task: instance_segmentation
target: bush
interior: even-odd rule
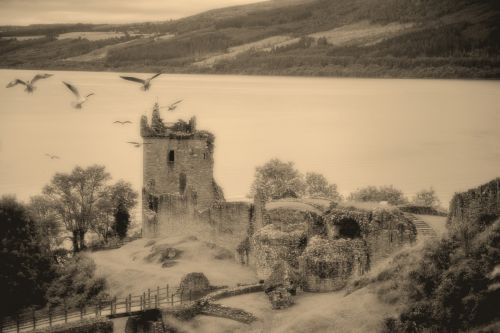
[[[77,307],[102,299],[106,299],[108,295],[105,293],[106,285],[106,280],[103,278],[95,278],[95,273],[96,267],[94,261],[84,255],[76,255],[64,264],[58,267],[57,278],[51,284],[47,291],[47,295],[48,301],[51,306],[59,306],[65,303],[69,307]]]
[[[500,320],[500,288],[498,288],[500,277],[499,273],[494,273],[500,263],[500,219],[477,231],[468,242],[464,242],[460,235],[460,230],[456,229],[452,230],[449,237],[434,244],[429,245],[424,249],[422,257],[415,261],[404,258],[404,262],[400,262],[399,269],[386,273],[386,283],[379,293],[384,298],[390,293],[397,298],[405,301],[406,305],[398,318],[388,319],[385,323],[385,332],[450,332],[469,331],[474,328]]]

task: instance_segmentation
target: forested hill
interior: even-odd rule
[[[496,0],[274,0],[254,4],[219,9],[176,20],[117,25],[91,25],[87,24],[43,25],[23,27],[0,27],[0,66],[4,68],[50,68],[128,71],[151,71],[162,70],[168,72],[335,76],[400,77],[500,78],[500,1]]]

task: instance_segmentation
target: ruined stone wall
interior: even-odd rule
[[[144,137],[143,172],[143,179],[144,187],[156,195],[171,194],[184,195],[189,189],[195,193],[196,203],[200,210],[208,208],[215,199],[213,176],[213,156],[206,139],[198,139],[194,138],[184,139],[173,139],[162,137]],[[169,161],[169,153],[173,151],[173,161]]]
[[[372,211],[358,209],[349,207],[331,209],[328,214],[324,217],[328,235],[331,240],[339,237],[337,228],[346,222],[352,221],[359,225],[359,237],[363,239],[367,244],[371,265],[386,257],[406,244],[410,244],[416,240],[416,229],[412,222],[402,212],[397,209],[376,209]]]
[[[200,216],[200,220],[209,224],[212,229],[212,238],[214,243],[227,248],[233,251],[235,251],[239,244],[247,238],[253,214],[253,205],[246,202],[222,202],[214,205],[205,211]]]
[[[299,259],[300,271],[303,278],[303,286],[304,290],[314,292],[324,292],[335,291],[343,288],[351,278],[363,275],[369,268],[368,249],[364,240],[360,239],[337,239],[333,240],[321,237],[314,237],[309,241],[308,245]]]
[[[252,266],[254,266],[259,279],[267,279],[272,273],[274,266],[284,261],[292,267],[298,269],[298,259],[307,244],[307,228],[305,224],[291,225],[287,227],[283,225],[279,226],[271,224],[268,225],[256,231],[252,238],[251,246],[252,250]]]

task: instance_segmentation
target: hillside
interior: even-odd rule
[[[488,78],[500,78],[500,2],[493,0],[276,0],[213,10],[174,21],[117,25],[42,25],[23,27],[0,27],[0,68],[36,68],[145,71],[163,70],[169,72],[334,76]],[[101,32],[110,38],[88,40],[84,32]],[[73,39],[59,37],[72,32]]]

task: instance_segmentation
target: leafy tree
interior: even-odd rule
[[[432,207],[436,208],[440,206],[440,201],[436,194],[435,189],[431,188],[427,190],[425,189],[420,191],[413,197],[412,202],[417,205]]]
[[[397,205],[407,203],[407,200],[404,195],[402,191],[391,186],[382,186],[378,187],[372,186],[367,186],[369,187],[362,188],[350,194],[348,198],[349,200],[354,201],[369,202],[367,201],[376,202],[386,201],[393,205]]]
[[[305,177],[306,191],[307,195],[312,196],[325,197],[331,199],[335,201],[340,201],[341,197],[337,190],[336,184],[330,184],[326,178],[322,175],[318,173],[312,172],[308,172]]]
[[[288,197],[301,197],[305,192],[306,186],[301,173],[294,168],[293,162],[283,162],[278,159],[273,159],[262,166],[256,168],[255,179],[252,185],[250,196],[253,196],[258,193],[266,200],[277,199]]]
[[[106,187],[97,205],[97,216],[94,220],[91,227],[94,232],[95,232],[107,243],[109,236],[117,235],[121,238],[125,237],[128,229],[130,213],[128,212],[136,206],[137,202],[138,193],[132,189],[132,185],[129,183],[121,180],[114,184]],[[129,216],[124,230],[123,224],[119,227],[115,226],[117,222],[116,217],[119,210],[121,214],[125,213]],[[118,235],[116,231],[124,232],[123,236]]]
[[[41,241],[41,237],[38,233],[39,229],[26,208],[13,197],[4,196],[0,200],[0,300],[0,316],[10,314],[32,305],[39,306],[43,305],[45,301],[45,291],[54,276],[54,266],[47,243]]]
[[[61,234],[61,224],[49,197],[42,195],[38,195],[31,197],[27,207],[29,212],[36,224],[38,233],[41,237],[41,240],[52,250],[57,249],[63,241],[63,237]]]
[[[55,210],[66,228],[71,234],[74,252],[77,252],[85,248],[85,236],[98,214],[99,201],[105,196],[106,182],[111,178],[103,166],[94,165],[87,168],[77,167],[69,174],[61,173],[57,173],[53,178],[50,184],[45,187],[43,191],[50,199]]]
[[[128,211],[123,203],[119,203],[118,207],[114,216],[115,219],[113,227],[116,234],[120,239],[122,239],[126,237],[128,229],[130,222],[130,215]]]

